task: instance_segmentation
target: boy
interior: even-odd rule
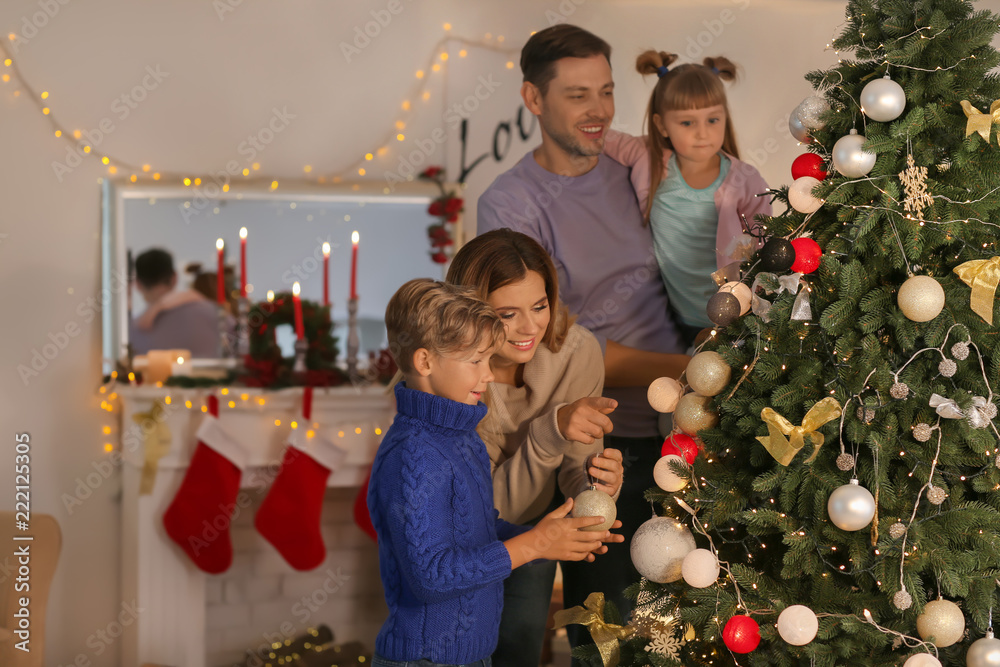
[[[504,325],[492,308],[473,296],[474,290],[419,278],[403,285],[390,300],[385,314],[390,349],[406,381],[396,385],[397,415],[379,448],[372,471],[367,504],[378,536],[380,570],[390,615],[377,637],[373,667],[396,667],[411,660],[440,665],[487,665],[496,645],[503,595],[503,580],[517,567],[535,559],[590,560],[607,549],[601,542],[622,540],[608,532],[584,532],[579,529],[603,522],[601,517],[566,518],[573,500],[543,518],[534,528],[515,526],[499,519],[493,505],[490,461],[475,428],[487,412],[480,398],[493,376],[488,365],[492,351],[504,341]]]

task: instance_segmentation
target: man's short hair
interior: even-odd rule
[[[140,254],[135,261],[135,273],[137,281],[145,288],[150,288],[162,284],[168,284],[175,274],[172,256],[169,252],[161,249],[150,249]]]
[[[529,82],[536,86],[543,96],[547,93],[548,85],[556,77],[556,61],[565,58],[585,58],[600,54],[605,56],[610,66],[611,47],[607,42],[586,30],[570,24],[557,24],[536,33],[530,37],[522,49],[520,63],[524,81]]]
[[[414,372],[413,355],[419,349],[424,348],[435,354],[448,354],[468,350],[470,355],[476,351],[496,347],[505,340],[505,330],[501,319],[492,307],[476,296],[473,288],[453,285],[429,279],[415,279],[406,283],[393,295],[388,304],[385,317],[390,351],[400,371],[408,374]]]

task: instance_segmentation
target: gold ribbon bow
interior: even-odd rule
[[[966,262],[953,269],[963,282],[971,287],[971,308],[989,324],[993,324],[994,299],[996,290],[1000,281],[1000,257],[993,257],[985,260],[974,260]]]
[[[783,466],[787,466],[803,447],[807,439],[814,445],[814,452],[804,463],[812,463],[825,440],[825,436],[817,431],[823,425],[841,415],[841,407],[834,397],[828,397],[816,403],[806,414],[801,426],[794,426],[789,421],[769,407],[762,410],[761,417],[768,425],[769,435],[757,438],[774,458]]]
[[[978,132],[988,144],[989,143],[991,127],[994,123],[1000,123],[1000,100],[994,101],[991,105],[989,114],[982,113],[970,104],[967,100],[962,100],[961,105],[968,119],[966,130],[966,136],[970,135],[974,132]]]
[[[133,419],[139,426],[144,435],[144,461],[140,485],[140,495],[148,495],[152,493],[155,481],[159,460],[169,452],[171,443],[172,435],[170,430],[166,423],[166,413],[162,403],[156,400],[148,412],[134,414]]]
[[[619,641],[630,637],[634,632],[633,628],[606,623],[604,619],[604,594],[600,592],[593,592],[586,599],[583,607],[578,606],[555,612],[553,629],[557,629],[569,624],[579,624],[587,626],[593,639],[599,650],[605,667],[616,667],[619,659]]]

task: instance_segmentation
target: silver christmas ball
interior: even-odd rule
[[[850,483],[837,488],[830,496],[828,500],[828,512],[831,520],[839,529],[847,531],[858,531],[869,525],[874,516],[876,508],[874,498],[868,490],[860,486],[856,479],[852,479]]]
[[[789,188],[788,195],[789,203],[793,209],[800,213],[809,214],[819,209],[822,205],[823,201],[812,194],[812,189],[820,183],[819,179],[809,176],[803,176],[796,179]]]
[[[912,597],[906,590],[901,590],[894,594],[893,599],[893,603],[896,608],[901,610],[905,610],[911,607],[913,602]]]
[[[922,275],[917,275],[907,279],[900,288],[897,298],[898,306],[907,318],[916,322],[926,322],[934,319],[939,315],[945,304],[945,293],[939,282],[930,276]]]
[[[954,344],[951,348],[951,353],[953,357],[959,360],[965,360],[969,356],[970,350],[969,346],[967,342],[960,342]]]
[[[914,439],[920,442],[926,442],[930,440],[933,429],[929,424],[923,423],[917,423],[913,429],[913,435]]]
[[[681,579],[683,559],[695,548],[695,540],[685,525],[673,519],[662,517],[653,517],[638,528],[632,538],[630,546],[631,560],[640,574],[654,583],[667,583]]]
[[[873,80],[866,85],[862,91],[860,98],[862,109],[867,116],[873,120],[881,122],[891,121],[901,116],[906,104],[906,98],[903,88],[886,74],[884,78]]]
[[[835,143],[832,152],[833,165],[838,172],[844,176],[851,178],[859,178],[868,174],[874,166],[877,156],[876,154],[864,151],[861,148],[865,141],[864,135],[858,134],[856,129],[852,129],[849,134],[842,137]]]
[[[599,516],[605,519],[603,523],[582,528],[581,530],[588,531],[601,532],[609,530],[616,520],[617,511],[615,501],[607,494],[592,487],[582,492],[575,497],[571,516],[576,517],[592,517]]]
[[[890,389],[890,395],[896,399],[906,399],[909,393],[909,388],[907,384],[900,382],[895,382]]]
[[[848,471],[854,468],[855,460],[851,454],[843,453],[836,458],[836,464],[839,469],[843,471]]]
[[[890,536],[894,539],[898,539],[905,535],[907,531],[906,525],[900,522],[895,522],[890,526],[889,531]]]
[[[674,425],[686,434],[693,436],[701,430],[713,428],[719,423],[719,415],[711,408],[712,398],[703,396],[693,393],[688,393],[680,399],[674,413]]]
[[[921,639],[928,640],[939,648],[950,646],[960,640],[964,634],[965,626],[964,616],[960,608],[953,602],[947,600],[939,599],[927,603],[922,613],[917,619],[917,630]]]
[[[647,399],[651,407],[659,413],[669,413],[675,410],[678,402],[683,393],[683,387],[676,379],[668,377],[662,377],[655,380],[649,385],[647,393]]]
[[[941,662],[935,657],[929,653],[918,653],[911,656],[904,662],[903,667],[942,667]]]
[[[687,366],[685,374],[688,383],[694,392],[703,396],[715,396],[722,392],[730,381],[732,369],[720,354],[714,351],[703,351],[693,356]]]
[[[789,130],[791,134],[798,142],[805,143],[810,143],[812,140],[808,133],[808,129],[802,122],[794,112],[790,115],[789,122]]]
[[[953,377],[957,371],[957,365],[955,361],[950,359],[945,359],[939,363],[938,369],[940,374],[945,377]]]
[[[946,493],[942,488],[931,486],[927,492],[927,498],[930,503],[934,505],[941,505],[947,497]]]
[[[1000,640],[995,639],[992,631],[987,631],[986,636],[974,642],[969,648],[966,657],[966,663],[967,667],[1000,667]]]
[[[824,97],[817,96],[810,96],[801,102],[795,110],[793,114],[805,128],[815,130],[822,129],[826,124],[821,120],[821,116],[830,110],[830,106]]]

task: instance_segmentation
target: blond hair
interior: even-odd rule
[[[647,109],[647,143],[650,160],[650,189],[643,220],[648,222],[656,189],[664,176],[663,155],[666,149],[674,150],[669,137],[662,136],[653,119],[654,115],[662,116],[666,111],[699,109],[722,105],[726,114],[726,125],[723,146],[724,151],[739,159],[738,149],[723,81],[734,82],[737,76],[737,66],[725,57],[706,57],[701,64],[683,64],[671,69],[678,56],[667,52],[648,50],[637,56],[636,69],[641,75],[661,74],[651,94]]]
[[[401,373],[408,374],[414,373],[413,356],[421,347],[437,355],[494,348],[505,341],[505,331],[502,321],[493,308],[481,299],[477,298],[473,289],[427,279],[414,279],[401,286],[388,302],[385,318],[390,351]]]

